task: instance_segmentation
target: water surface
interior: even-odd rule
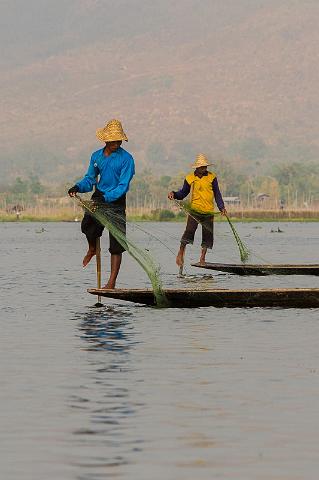
[[[0,224],[2,244],[0,289],[2,334],[0,338],[1,394],[0,448],[1,456],[1,478],[8,480],[72,479],[83,480],[113,479],[130,480],[209,480],[213,478],[241,480],[295,480],[316,479],[318,474],[319,362],[319,309],[176,309],[162,310],[107,300],[102,310],[92,308],[95,299],[86,293],[86,289],[95,285],[95,263],[83,270],[80,264],[86,245],[76,223],[44,224]],[[238,231],[254,253],[253,261],[281,263],[319,263],[318,252],[319,223],[280,223],[281,233],[270,232],[278,228],[277,224],[236,224]],[[157,245],[157,254],[165,286],[182,288],[319,287],[318,277],[295,276],[241,277],[220,273],[212,274],[187,266],[187,278],[177,279],[173,255],[164,246]],[[218,224],[215,251],[206,259],[210,261],[238,262],[238,252],[226,224]],[[149,285],[144,273],[131,259],[125,257],[117,286],[145,287]],[[172,250],[177,250],[183,224],[143,224],[143,228],[164,239]],[[188,252],[187,263],[198,260],[199,246],[197,242]],[[106,234],[103,242],[105,279],[109,260]]]

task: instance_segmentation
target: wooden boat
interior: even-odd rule
[[[191,264],[195,267],[226,272],[233,273],[239,275],[302,275],[319,275],[319,264],[294,265],[292,264],[275,264],[271,265],[263,264],[231,264],[211,263],[207,262],[203,264],[197,263]]]
[[[270,307],[293,308],[319,308],[319,288],[281,288],[277,289],[244,289],[240,290],[218,289],[201,290],[173,289],[168,289],[164,291],[168,302],[167,306],[179,308],[190,307],[203,307],[207,306],[236,308],[239,307]],[[93,288],[87,290],[90,294],[142,304],[154,306],[156,304],[153,291],[149,289],[101,289]]]

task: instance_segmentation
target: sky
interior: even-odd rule
[[[273,3],[273,0],[178,0],[174,2],[169,0],[55,0],[9,0],[0,0],[0,42],[2,46],[2,65],[20,65],[46,56],[55,55],[63,51],[102,39],[106,42],[119,38],[131,39],[135,36],[151,32],[155,34],[164,29],[171,34],[175,34],[176,41],[180,38],[187,39],[192,33],[197,36],[206,32],[208,28],[220,29],[229,24],[265,5]]]

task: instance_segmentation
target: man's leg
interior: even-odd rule
[[[184,263],[184,257],[187,243],[188,244],[192,244],[194,240],[194,236],[197,228],[198,227],[198,223],[195,219],[190,216],[188,216],[185,230],[181,239],[180,249],[179,250],[176,259],[176,264],[181,268],[183,267]]]
[[[120,254],[111,254],[111,270],[109,279],[107,283],[103,288],[108,289],[114,289],[116,284],[117,277],[120,269],[122,258],[122,253]]]
[[[200,259],[198,263],[204,264],[206,261],[206,257],[207,249],[212,249],[214,241],[214,217],[212,216],[205,219],[203,220],[202,227],[202,242],[201,246],[202,246]]]
[[[206,259],[207,247],[202,247],[201,252],[201,254],[199,262],[201,264],[205,264]]]
[[[104,228],[100,223],[95,220],[92,216],[87,213],[86,212],[81,223],[81,230],[86,236],[88,243],[88,250],[86,254],[83,259],[83,267],[86,267],[90,261],[96,254],[96,239],[101,236]]]
[[[180,247],[178,253],[176,257],[176,263],[179,267],[183,267],[184,263],[184,257],[186,248],[186,244],[182,244],[181,242]]]
[[[109,280],[103,288],[114,289],[116,284],[117,277],[119,272],[122,260],[122,253],[126,250],[109,231],[109,242],[110,244],[109,251],[111,255],[111,268]],[[126,219],[125,206],[119,206],[113,207],[112,218],[113,222],[116,223],[117,229],[124,235],[121,235],[123,241],[125,240],[126,230]]]
[[[82,261],[83,267],[86,267],[87,265],[93,257],[94,256],[96,255],[96,241],[93,241],[95,242],[91,244],[89,241],[89,247],[87,252]]]

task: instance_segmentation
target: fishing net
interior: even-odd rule
[[[235,228],[228,215],[226,215],[227,220],[233,233],[235,239],[239,249],[241,261],[244,263],[248,260],[250,252],[249,251],[245,244],[243,243],[238,234]]]
[[[126,230],[123,226],[123,216],[107,204],[96,200],[89,200],[76,196],[77,200],[83,209],[87,212],[109,231],[118,242],[141,267],[145,271],[152,286],[157,306],[162,307],[168,304],[161,278],[161,273],[165,273],[165,281],[171,281],[166,272],[161,272],[160,265],[166,264],[169,270],[175,265],[176,254],[180,243],[180,234],[175,228],[174,239],[172,236],[172,229],[169,229],[159,222],[151,225],[132,222],[126,222]],[[202,212],[192,209],[188,202],[174,200],[183,214],[192,216],[205,228],[215,229],[211,218],[220,215],[220,211]],[[240,238],[234,226],[228,217],[226,217],[231,229],[231,233],[234,237],[239,249],[241,261],[244,262],[248,259],[248,250]],[[150,232],[151,229],[156,235]],[[171,261],[167,259],[171,257]],[[201,281],[197,278],[197,282]]]
[[[167,299],[163,290],[160,274],[160,268],[147,248],[140,247],[131,239],[129,234],[123,230],[123,217],[105,204],[91,200],[84,200],[77,196],[78,201],[83,208],[102,225],[108,229],[109,231],[124,249],[136,260],[146,273],[151,283],[156,301],[156,305],[160,307],[166,306],[168,303]]]
[[[189,215],[201,224],[205,228],[210,229],[210,223],[208,219],[220,214],[222,213],[218,211],[204,212],[199,211],[192,208],[189,202],[184,201],[180,201],[174,200],[175,204],[187,215]],[[225,215],[235,239],[239,250],[241,262],[245,263],[249,257],[249,251],[246,245],[244,244],[230,219],[228,215]],[[213,233],[213,224],[211,221],[211,230]]]

